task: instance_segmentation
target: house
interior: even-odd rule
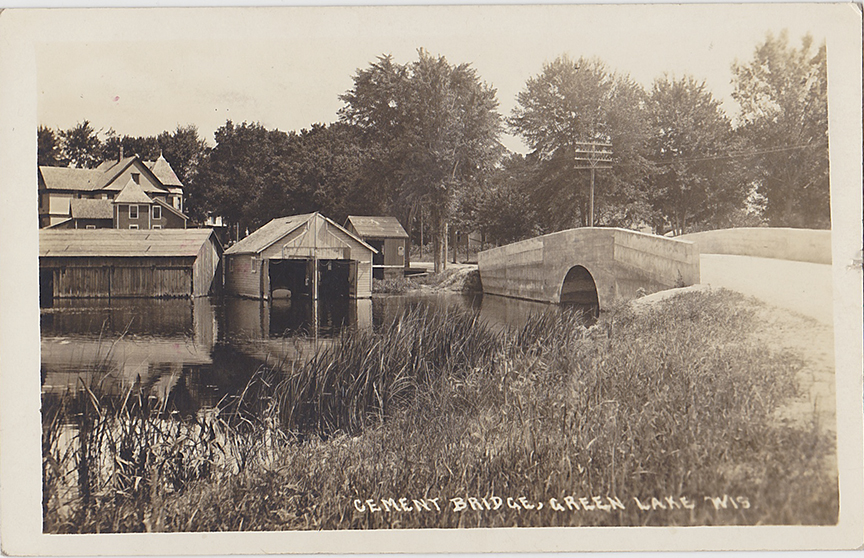
[[[402,277],[410,262],[407,256],[408,248],[408,235],[395,217],[383,216],[349,216],[346,222],[346,228],[378,251],[373,258],[373,276],[378,279]]]
[[[124,230],[112,229],[82,230],[60,230],[52,228],[39,230],[40,298],[43,306],[58,298],[163,298],[208,296],[221,288],[221,264],[222,246],[211,229]]]
[[[188,217],[158,197],[150,198],[132,178],[114,199],[70,199],[70,217],[48,227],[52,229],[92,229],[107,228],[141,230],[153,229],[186,228]]]
[[[325,297],[344,296],[355,298],[367,298],[371,296],[372,278],[372,259],[377,250],[333,221],[317,212],[274,219],[225,251],[225,288],[227,293],[250,298],[270,299],[288,296],[295,298],[302,296],[316,299]]]
[[[135,156],[104,162],[94,169],[86,169],[40,166],[38,170],[39,216],[39,227],[58,226],[62,228],[102,228],[106,226],[107,203],[97,204],[77,204],[77,216],[72,212],[73,200],[100,200],[113,203],[124,190],[130,190],[125,196],[126,219],[117,219],[116,208],[112,208],[112,221],[110,226],[114,228],[185,228],[187,219],[183,212],[183,186],[167,162],[161,155],[156,161],[146,162]],[[130,188],[130,183],[137,185]]]

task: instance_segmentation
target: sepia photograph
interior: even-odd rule
[[[0,14],[0,104],[4,247],[2,281],[2,546],[9,554],[139,554],[856,548],[864,544],[862,450],[861,9],[855,4],[630,4],[626,5],[390,6],[3,10]]]

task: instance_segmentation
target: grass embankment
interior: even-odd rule
[[[419,310],[398,319],[384,333],[357,333],[286,374],[277,386],[263,372],[244,401],[255,401],[257,395],[272,394],[241,421],[199,419],[161,435],[164,421],[151,414],[122,428],[106,416],[92,413],[84,445],[123,474],[81,476],[81,456],[72,457],[79,478],[89,478],[86,494],[64,504],[56,500],[54,427],[46,427],[46,531],[343,529],[342,528],[540,526],[542,525],[826,524],[836,522],[838,502],[833,438],[817,428],[780,420],[782,405],[796,395],[795,374],[803,364],[795,355],[773,353],[757,341],[756,303],[729,292],[690,292],[636,312],[628,305],[603,314],[594,328],[565,312],[538,316],[517,332],[493,333],[475,315],[458,311],[428,315]],[[150,434],[118,438],[132,444],[132,451],[106,433],[149,430]]]
[[[436,274],[426,274],[408,277],[400,277],[392,279],[373,280],[373,294],[404,294],[410,292],[422,291],[439,292],[444,291],[468,293],[482,291],[479,273],[476,266],[463,266],[456,268],[452,268]]]

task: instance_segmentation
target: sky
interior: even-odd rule
[[[121,135],[153,135],[187,124],[197,125],[200,135],[213,145],[213,132],[227,120],[259,122],[266,127],[290,131],[337,120],[341,94],[352,88],[352,76],[383,54],[392,54],[400,64],[414,60],[420,47],[453,63],[470,62],[483,80],[496,88],[502,115],[509,115],[527,79],[540,73],[544,64],[563,54],[600,58],[612,70],[628,75],[647,88],[666,73],[678,77],[688,74],[704,81],[732,118],[738,110],[731,96],[732,61],[747,62],[767,33],[788,30],[791,44],[798,46],[803,35],[810,32],[819,43],[830,34],[830,23],[819,20],[819,5],[696,5],[540,6],[486,6],[342,8],[97,10],[77,11],[69,19],[72,28],[36,45],[38,124],[64,130],[87,118],[97,130],[113,129]],[[527,147],[517,137],[505,136],[502,142],[513,151],[527,152]]]

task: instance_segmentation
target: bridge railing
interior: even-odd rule
[[[758,227],[760,228],[742,228],[724,229],[686,234],[676,238],[695,242],[701,254],[740,255],[824,264],[832,264],[831,231],[826,230]]]

